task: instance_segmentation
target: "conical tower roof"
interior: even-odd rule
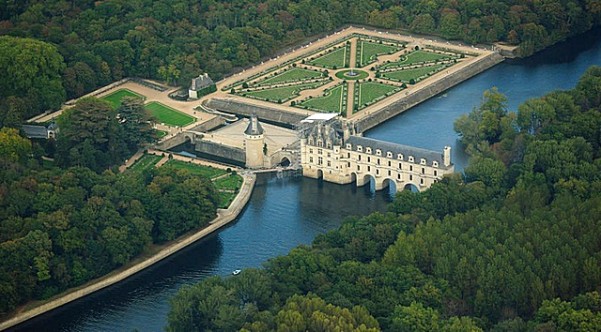
[[[254,135],[252,136],[258,135],[262,135],[264,132],[262,127],[258,121],[258,120],[255,114],[251,115],[250,121],[244,133],[247,135]]]

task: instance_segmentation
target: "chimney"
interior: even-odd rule
[[[443,152],[443,163],[445,167],[447,167],[451,165],[451,147],[449,146],[445,146]]]

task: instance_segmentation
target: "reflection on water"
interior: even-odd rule
[[[387,193],[370,191],[368,187],[356,188],[351,185],[341,186],[303,178],[277,178],[262,175],[258,180],[250,202],[235,223],[160,264],[120,284],[76,302],[19,327],[20,330],[38,331],[160,331],[165,326],[169,299],[182,285],[194,283],[212,275],[229,275],[233,269],[259,266],[269,258],[286,253],[297,245],[310,243],[316,235],[337,227],[345,215],[364,215],[374,211],[384,211],[390,197]],[[509,97],[509,110],[516,110],[518,104],[529,98],[536,97],[555,89],[570,89],[590,64],[601,65],[601,40],[599,30],[556,47],[557,51],[546,52],[522,61],[501,64],[481,74],[366,133],[369,137],[441,151],[444,145],[453,145],[453,158],[457,170],[462,170],[468,160],[457,144],[457,136],[453,130],[453,121],[460,115],[468,112],[479,104],[483,91],[494,86]]]

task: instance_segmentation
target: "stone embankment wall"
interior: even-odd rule
[[[229,146],[218,143],[205,140],[197,140],[195,144],[195,150],[199,152],[214,156],[239,162],[243,164],[246,162],[246,156],[245,151],[239,148]]]
[[[206,102],[206,106],[216,110],[240,115],[245,117],[249,117],[254,114],[261,120],[264,120],[291,126],[295,125],[308,116],[306,114],[295,113],[279,110],[275,108],[244,103],[233,100],[216,99],[212,98]]]
[[[504,60],[502,56],[497,53],[492,54],[479,60],[471,65],[464,68],[456,72],[450,74],[444,78],[407,96],[404,96],[397,101],[379,110],[373,112],[369,117],[365,117],[355,122],[356,129],[360,133],[370,129],[401,113],[422,102],[472,77],[490,68]]]
[[[226,123],[225,119],[220,116],[217,116],[196,126],[191,129],[192,131],[203,132],[208,132],[218,127],[226,124]]]

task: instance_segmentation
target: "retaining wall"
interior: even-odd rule
[[[279,110],[274,108],[249,104],[233,100],[218,99],[212,98],[206,102],[206,106],[216,110],[243,116],[245,117],[249,117],[254,114],[261,120],[284,124],[290,126],[296,125],[299,122],[307,117],[307,115]]]
[[[197,140],[195,146],[195,150],[199,152],[214,156],[239,162],[245,165],[246,159],[246,154],[244,150],[239,148],[228,146],[214,142],[203,140]]]

